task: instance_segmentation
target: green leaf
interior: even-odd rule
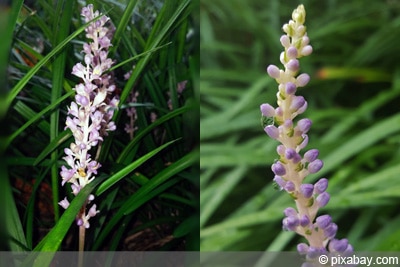
[[[115,226],[124,216],[129,214],[133,212],[144,203],[155,196],[159,194],[174,183],[171,183],[160,190],[157,189],[178,173],[182,171],[190,166],[198,160],[198,151],[193,151],[172,164],[163,170],[154,177],[148,182],[141,187],[140,187],[138,191],[129,198],[113,216],[107,224],[103,231],[100,234],[93,247],[95,251],[107,236],[111,233],[110,232]],[[155,192],[156,190],[155,194],[151,194]]]
[[[121,170],[115,174],[113,175],[101,184],[96,192],[96,195],[99,196],[111,187],[130,173],[149,159],[151,158],[159,152],[170,145],[180,139],[178,139],[169,142],[146,154],[135,161]]]

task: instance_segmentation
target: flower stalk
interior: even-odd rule
[[[333,223],[330,215],[317,215],[319,209],[327,205],[331,196],[326,192],[328,185],[328,181],[325,177],[320,179],[314,184],[303,182],[309,174],[317,173],[323,166],[322,160],[318,159],[319,153],[318,149],[312,149],[302,152],[308,144],[308,133],[312,124],[311,120],[307,118],[296,120],[297,116],[303,113],[307,108],[307,102],[303,96],[296,95],[297,88],[307,85],[311,77],[305,73],[299,74],[300,67],[299,58],[310,55],[313,51],[304,25],[306,14],[304,6],[300,5],[293,11],[291,20],[283,26],[284,35],[279,39],[284,49],[280,56],[280,61],[285,69],[280,69],[274,65],[268,65],[267,70],[269,76],[275,79],[278,84],[277,101],[277,108],[267,103],[260,106],[263,127],[269,137],[280,142],[277,148],[279,159],[272,165],[271,169],[275,175],[274,180],[281,190],[285,191],[295,200],[296,208],[289,207],[284,210],[283,229],[296,232],[307,240],[309,244],[301,243],[297,246],[299,253],[304,254],[309,258],[314,258],[319,254],[328,252],[339,253],[351,253],[353,249],[346,239],[336,239],[337,225]]]

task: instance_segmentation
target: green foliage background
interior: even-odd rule
[[[394,1],[326,0],[283,1],[239,0],[223,1],[201,0],[200,12],[201,30],[201,73],[200,77],[201,97],[201,216],[201,251],[237,250],[278,251],[295,249],[296,244],[305,240],[289,232],[283,232],[281,224],[284,208],[295,205],[288,195],[275,189],[271,183],[273,176],[270,167],[276,157],[276,142],[268,137],[261,128],[259,105],[266,102],[276,105],[277,83],[266,74],[265,68],[270,64],[279,65],[281,26],[291,18],[292,11],[300,4],[304,4],[307,13],[306,26],[314,51],[311,56],[300,59],[301,71],[311,74],[311,83],[297,92],[306,98],[309,108],[300,118],[308,117],[313,121],[308,148],[318,148],[325,165],[319,173],[308,177],[306,181],[310,182],[325,176],[330,180],[328,191],[331,195],[331,201],[319,214],[330,213],[339,227],[337,238],[347,238],[357,251],[384,251],[400,249],[400,207],[400,70],[399,66],[400,38],[400,2]]]

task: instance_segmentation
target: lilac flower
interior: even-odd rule
[[[285,69],[280,69],[274,65],[267,66],[267,73],[278,82],[277,102],[278,108],[266,103],[260,106],[263,122],[267,118],[274,122],[264,126],[264,130],[268,136],[280,142],[277,148],[279,159],[273,164],[271,168],[275,175],[274,181],[292,196],[296,204],[296,209],[290,207],[284,210],[283,229],[295,232],[307,238],[308,244],[302,243],[297,246],[298,251],[309,259],[315,258],[322,253],[332,252],[336,253],[351,252],[353,249],[346,239],[338,240],[335,236],[338,228],[329,215],[317,216],[318,210],[329,203],[330,196],[326,191],[329,181],[323,177],[314,184],[302,183],[309,174],[317,173],[323,166],[322,160],[318,159],[319,153],[318,149],[311,149],[302,154],[301,150],[308,145],[308,133],[312,124],[311,120],[307,118],[295,120],[298,115],[303,113],[307,107],[307,102],[304,97],[295,95],[298,87],[302,87],[308,84],[310,76],[304,73],[298,75],[300,68],[299,58],[310,55],[312,51],[304,24],[306,13],[302,4],[292,13],[292,19],[282,27],[286,34],[281,37],[280,41],[284,49],[280,56],[280,60]]]
[[[66,155],[64,159],[68,165],[61,167],[62,186],[66,183],[70,183],[73,195],[77,195],[81,189],[93,180],[97,174],[97,170],[102,165],[91,157],[92,149],[98,145],[108,133],[106,132],[115,130],[115,124],[111,121],[114,110],[118,104],[118,99],[109,95],[115,90],[115,86],[112,81],[111,74],[107,73],[113,63],[107,56],[109,47],[111,46],[110,40],[112,36],[112,31],[105,25],[109,23],[109,18],[99,13],[99,11],[93,11],[93,5],[83,6],[81,15],[84,17],[84,21],[88,22],[99,16],[101,17],[89,24],[85,30],[87,39],[88,37],[92,41],[83,45],[84,63],[78,63],[72,68],[72,73],[84,81],[73,88],[76,92],[75,99],[68,108],[68,116],[66,120],[66,128],[70,129],[75,140],[64,150]],[[94,216],[98,212],[94,204],[89,210],[86,215],[84,211],[77,215],[77,224],[89,228],[89,218]],[[69,206],[69,201],[66,198],[58,203],[65,209]],[[88,199],[88,203],[94,199],[93,194]]]

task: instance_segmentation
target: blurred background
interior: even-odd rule
[[[309,133],[310,141],[306,149],[317,148],[325,165],[320,172],[306,179],[307,184],[325,176],[330,182],[328,191],[331,195],[331,201],[319,214],[330,213],[339,227],[337,238],[347,238],[357,251],[385,251],[400,250],[400,149],[400,75],[399,71],[400,45],[400,1],[317,0],[291,1],[232,0],[228,1],[200,0],[201,43],[201,68],[200,77],[201,99],[201,179],[200,247],[202,251],[246,250],[267,251],[295,250],[296,244],[305,241],[302,237],[282,230],[283,209],[295,205],[287,194],[274,188],[272,182],[273,176],[270,166],[277,157],[276,150],[277,142],[269,138],[261,128],[259,104],[268,103],[276,106],[277,83],[267,75],[265,69],[270,63],[280,66],[279,55],[282,50],[279,39],[283,32],[280,27],[291,18],[292,11],[300,4],[304,4],[307,14],[305,23],[314,51],[311,56],[300,59],[301,71],[310,74],[311,82],[297,92],[308,100],[309,109],[297,118],[309,117],[314,123]]]

